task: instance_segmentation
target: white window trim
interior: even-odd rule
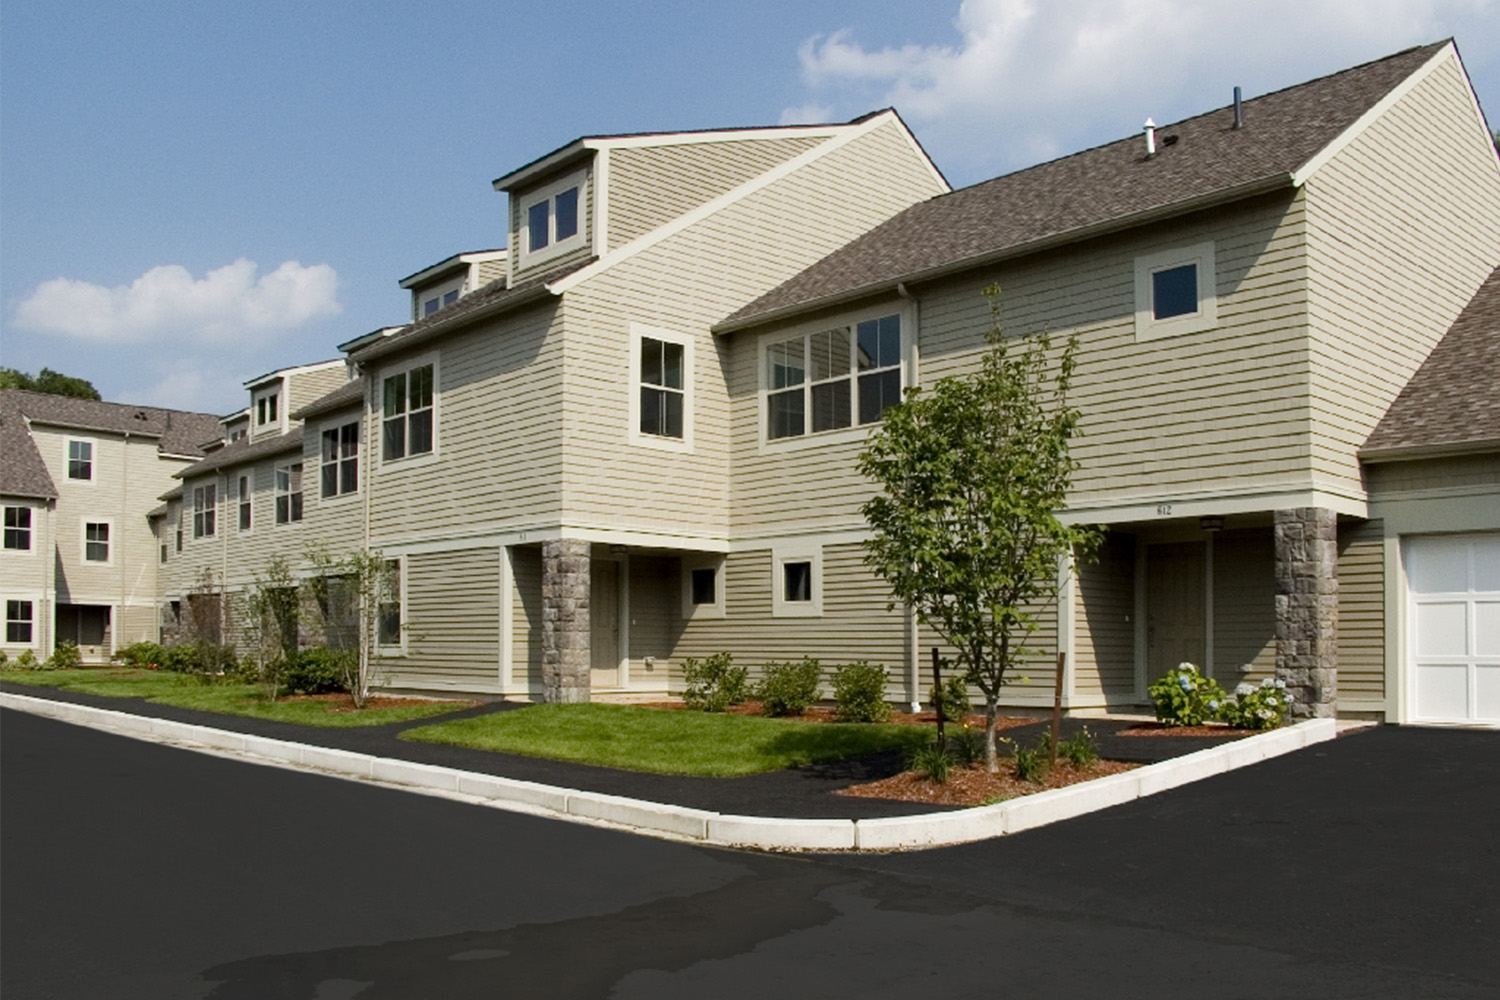
[[[69,484],[86,484],[91,487],[99,480],[99,453],[98,442],[92,439],[79,437],[65,437],[62,450],[63,460],[61,480]],[[86,479],[73,478],[69,474],[71,446],[75,442],[90,445],[90,476]]]
[[[518,267],[528,267],[563,255],[588,245],[590,227],[587,213],[588,197],[588,170],[579,170],[533,191],[519,201],[517,227]],[[550,201],[558,194],[574,187],[578,188],[578,232],[563,240],[549,239],[548,245],[535,251],[530,250],[529,214],[532,207],[544,201]],[[549,207],[549,238],[551,237],[555,210]]]
[[[375,634],[373,638],[373,646],[376,655],[386,657],[405,657],[408,653],[407,643],[410,630],[408,595],[409,566],[406,555],[385,555],[382,562],[394,562],[398,564],[399,582],[399,592],[397,596],[400,619],[400,638],[397,644],[382,644],[379,639],[379,594],[376,599]]]
[[[0,545],[3,545],[3,535],[4,525],[3,510],[12,509],[24,509],[30,512],[30,526],[27,530],[29,537],[28,547],[24,549],[8,548],[0,548],[0,553],[4,553],[6,558],[32,558],[38,554],[41,547],[38,543],[40,516],[42,508],[28,504],[20,504],[8,503],[0,506]]]
[[[318,453],[318,476],[316,497],[319,504],[337,504],[356,499],[360,496],[363,479],[363,471],[360,465],[367,459],[363,420],[360,416],[351,418],[347,417],[328,421],[319,425],[317,439]],[[338,429],[351,423],[356,424],[356,465],[355,486],[353,490],[327,497],[322,496],[322,472],[324,464],[322,448],[323,444],[323,435],[326,431]],[[434,452],[436,449],[436,367],[434,367]],[[304,508],[306,503],[306,493],[304,489]]]
[[[438,460],[441,452],[441,412],[442,408],[441,367],[437,353],[432,353],[380,369],[374,383],[373,400],[364,418],[374,422],[374,431],[362,434],[361,447],[370,449],[368,459],[376,463],[375,468],[392,471],[422,467]],[[430,452],[388,460],[384,458],[384,382],[386,378],[431,364],[433,371],[432,448]]]
[[[249,424],[255,435],[271,432],[285,433],[287,428],[288,411],[284,382],[278,382],[274,388],[267,388],[253,393],[249,417]],[[263,423],[258,421],[259,401],[276,396],[277,419],[273,421],[269,420]]]
[[[660,450],[687,453],[693,452],[693,424],[695,369],[694,338],[690,335],[632,322],[629,327],[629,416],[628,439],[630,443]],[[643,433],[639,430],[640,416],[641,368],[641,342],[643,338],[678,344],[684,348],[683,437],[679,439]]]
[[[1210,330],[1217,327],[1217,279],[1214,241],[1209,241],[1136,257],[1134,263],[1135,307],[1135,335],[1138,343]],[[1197,312],[1160,320],[1154,319],[1153,287],[1152,274],[1188,264],[1196,265],[1199,307]]]
[[[235,493],[232,504],[234,525],[236,533],[240,535],[250,535],[254,533],[259,517],[254,505],[255,483],[255,472],[253,468],[246,471],[234,473]],[[241,479],[245,480],[249,487],[250,517],[250,528],[240,528],[240,508],[246,499],[245,495],[241,493],[240,484]]]
[[[681,559],[681,615],[684,620],[707,619],[723,619],[726,615],[726,582],[725,575],[726,557],[720,554],[684,554]],[[708,604],[694,604],[692,600],[692,571],[712,568],[715,572],[715,602]]]
[[[191,526],[189,533],[191,540],[196,541],[212,540],[218,537],[221,517],[221,492],[217,479],[212,483],[205,483],[190,488],[187,492],[188,508],[190,512]],[[196,521],[199,510],[197,505],[198,491],[211,487],[214,491],[214,502],[212,506],[214,517],[214,531],[199,535],[196,529]]]
[[[425,311],[426,304],[436,298],[438,306],[434,313],[444,309],[443,299],[447,294],[456,292],[458,298],[462,298],[466,287],[468,278],[467,273],[435,285],[413,291],[412,302],[412,321],[416,322],[431,314]]]
[[[303,523],[307,517],[308,481],[306,456],[300,454],[297,458],[273,463],[272,472],[272,497],[271,520],[273,529],[297,525]],[[279,521],[276,516],[276,502],[280,497],[298,495],[290,490],[290,477],[288,493],[283,494],[278,491],[277,478],[280,472],[287,470],[289,477],[291,468],[298,465],[302,466],[302,478],[300,494],[302,501],[301,517],[294,519],[290,517],[291,511],[290,499],[288,505],[289,520]],[[254,514],[252,510],[252,526],[254,522]]]
[[[772,611],[774,617],[820,617],[823,613],[823,579],[822,546],[816,542],[793,542],[773,547],[771,563]],[[811,562],[811,600],[807,602],[791,602],[784,599],[784,565],[790,562]]]
[[[0,646],[11,649],[27,649],[38,650],[42,648],[43,632],[40,609],[45,605],[44,595],[36,592],[7,592],[0,595],[0,609],[7,612],[0,630]],[[20,641],[12,642],[8,639],[8,626],[11,620],[8,616],[8,608],[4,603],[10,601],[25,602],[31,604],[31,614],[32,638],[24,643]]]
[[[115,526],[115,518],[84,516],[79,523],[79,564],[86,567],[109,567],[115,564],[114,556],[120,541]],[[108,559],[101,561],[87,559],[87,529],[90,524],[96,525],[102,524],[108,527]]]
[[[901,320],[901,383],[903,392],[915,383],[917,334],[913,311],[905,301],[803,323],[762,334],[756,345],[758,400],[758,452],[763,453],[791,451],[849,442],[863,441],[883,421],[867,424],[852,423],[850,427],[827,431],[805,433],[799,436],[771,439],[768,433],[768,398],[771,393],[767,360],[768,350],[772,345],[800,335],[804,336],[841,326],[856,327],[859,322],[896,314]],[[855,392],[851,394],[851,405],[857,406],[857,371],[850,375],[856,380]]]

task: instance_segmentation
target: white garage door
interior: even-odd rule
[[[1407,660],[1413,703],[1412,722],[1500,723],[1500,534],[1412,537],[1403,540],[1410,608],[1410,633]]]

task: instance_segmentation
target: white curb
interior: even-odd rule
[[[776,851],[906,850],[951,845],[1015,833],[1115,806],[1335,738],[1335,719],[1315,719],[1089,782],[1009,800],[995,805],[920,815],[859,820],[801,819],[731,815],[605,794],[555,787],[533,782],[238,733],[0,691],[0,706],[150,741],[250,756],[262,762],[293,766],[538,815],[629,830],[709,845]]]

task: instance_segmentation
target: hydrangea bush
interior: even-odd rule
[[[1201,674],[1193,664],[1184,662],[1168,672],[1149,687],[1148,692],[1153,702],[1157,719],[1166,726],[1195,726],[1219,717],[1222,708],[1229,698],[1217,682]]]
[[[1233,698],[1223,704],[1220,714],[1224,721],[1234,728],[1257,730],[1276,728],[1284,723],[1289,712],[1292,698],[1283,680],[1266,678],[1258,687],[1245,682],[1237,686]]]

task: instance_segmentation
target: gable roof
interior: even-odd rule
[[[13,407],[0,402],[0,457],[0,495],[41,499],[55,499],[58,495],[55,485],[20,412]]]
[[[293,451],[300,451],[304,445],[301,427],[287,433],[258,439],[252,442],[249,438],[241,438],[213,452],[200,461],[175,473],[176,478],[187,479],[223,468]]]
[[[1359,452],[1362,461],[1377,461],[1483,451],[1500,451],[1500,389],[1495,376],[1500,370],[1500,267],[1493,271],[1386,412]]]
[[[59,396],[20,390],[0,390],[0,411],[20,414],[33,423],[83,430],[157,438],[159,453],[197,458],[204,454],[203,443],[221,435],[220,417],[211,414]]]
[[[1297,173],[1397,87],[1452,44],[1443,40],[1243,102],[1243,128],[1235,129],[1232,105],[1156,129],[1157,153],[1149,158],[1140,134],[930,199],[911,207],[752,302],[714,326],[715,332],[729,332],[785,315],[895,289],[897,283],[941,276],[1001,259],[1297,184]]]

